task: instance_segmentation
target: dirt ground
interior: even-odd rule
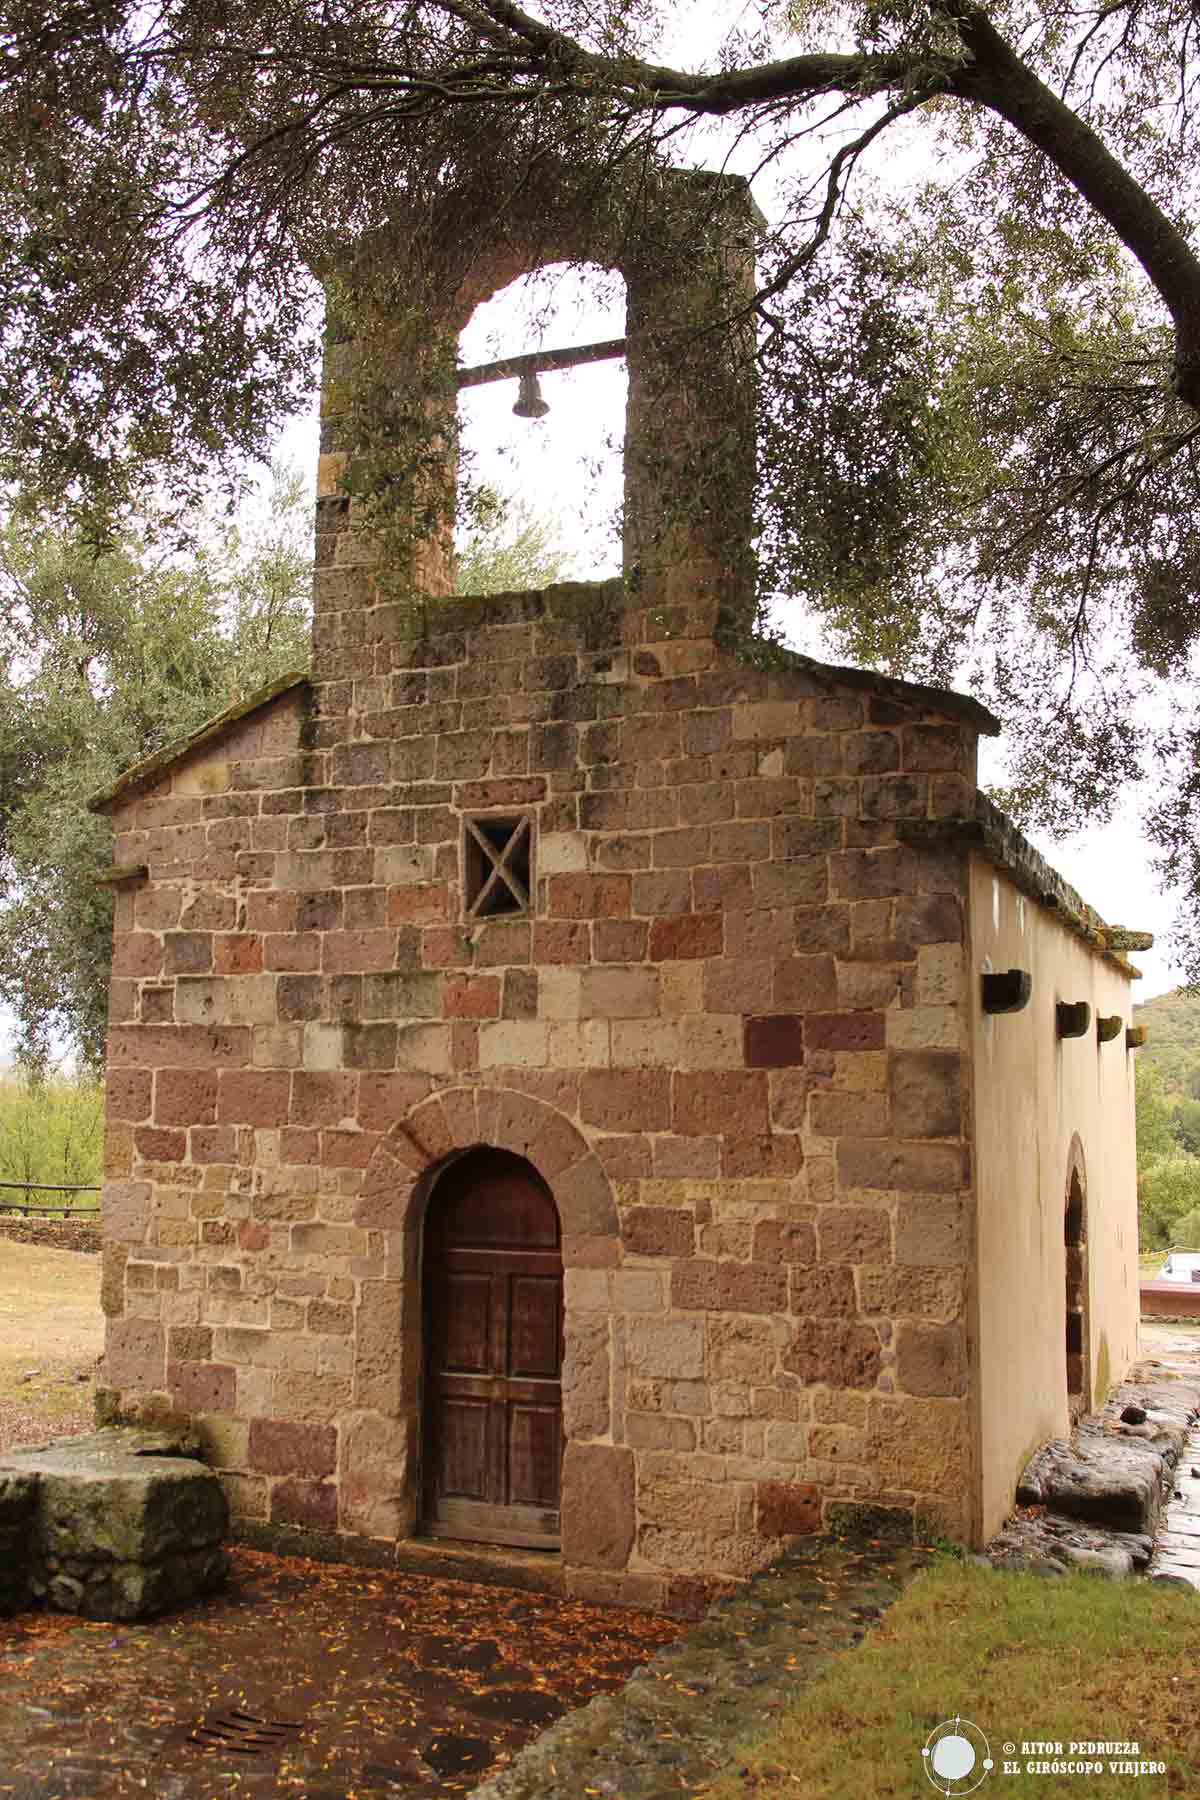
[[[21,1243],[0,1236],[0,1449],[56,1435],[91,1429],[94,1365],[103,1348],[103,1319],[99,1306],[100,1256]]]

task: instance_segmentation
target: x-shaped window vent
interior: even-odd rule
[[[464,891],[467,917],[476,918],[529,911],[532,883],[531,859],[532,839],[530,815],[501,817],[488,815],[464,818]]]

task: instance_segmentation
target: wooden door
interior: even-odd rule
[[[563,1330],[562,1261],[558,1214],[548,1187],[526,1161],[507,1152],[476,1149],[452,1163],[434,1188],[427,1217],[424,1265],[426,1359],[424,1455],[425,1528],[431,1535],[515,1545],[558,1547],[562,1445],[561,1382]]]

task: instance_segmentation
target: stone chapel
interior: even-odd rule
[[[746,589],[748,488],[720,447],[753,431],[751,358],[691,331],[704,293],[750,291],[755,213],[740,180],[666,176],[641,238],[590,246],[628,285],[625,577],[480,598],[457,598],[445,510],[425,502],[454,483],[451,407],[457,334],[475,306],[519,274],[579,248],[550,210],[497,228],[390,315],[344,303],[327,350],[311,673],[281,680],[125,774],[93,804],[113,819],[116,916],[108,1056],[104,1230],[105,1416],[143,1416],[164,1405],[190,1414],[247,1541],[331,1556],[484,1570],[492,1553],[569,1595],[687,1613],[816,1529],[981,1542],[1007,1515],[1024,1461],[1121,1376],[1135,1353],[1138,1316],[1129,935],[1105,926],[976,789],[976,744],[998,724],[973,698],[789,655],[764,668],[740,660],[726,628]],[[380,579],[378,543],[361,530],[342,403],[346,381],[371,377],[434,429],[411,495],[404,591]],[[660,248],[680,195],[714,218],[684,277]],[[403,297],[403,241],[362,252],[395,257]]]

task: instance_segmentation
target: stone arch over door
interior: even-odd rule
[[[1080,1138],[1076,1133],[1071,1142],[1064,1194],[1065,1330],[1067,1396],[1071,1417],[1087,1411],[1091,1404],[1090,1331],[1090,1304],[1087,1244],[1087,1188],[1085,1159]]]
[[[379,1253],[369,1260],[373,1273],[361,1282],[355,1345],[355,1404],[383,1415],[405,1444],[402,1468],[392,1465],[392,1492],[402,1536],[416,1529],[422,1509],[421,1437],[425,1348],[421,1285],[423,1236],[427,1203],[440,1173],[463,1153],[480,1147],[507,1151],[525,1160],[550,1190],[559,1214],[567,1299],[562,1385],[564,1434],[567,1444],[603,1436],[609,1414],[612,1370],[608,1320],[589,1316],[587,1330],[572,1329],[569,1270],[614,1260],[619,1222],[610,1183],[601,1163],[575,1126],[552,1106],[513,1090],[477,1086],[448,1089],[421,1102],[395,1123],[371,1157],[355,1209],[354,1224],[379,1237]]]

